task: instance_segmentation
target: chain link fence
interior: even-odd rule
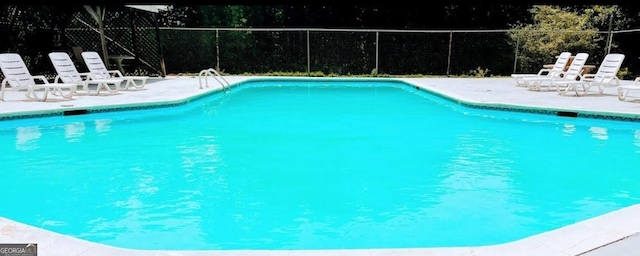
[[[107,44],[107,51],[111,56],[122,55],[136,57],[130,61],[123,61],[125,73],[129,75],[144,75],[157,76],[161,75],[161,66],[160,43],[157,37],[157,33],[156,24],[153,15],[147,12],[130,8],[121,8],[123,9],[110,10],[109,15],[105,15],[105,30],[104,32]],[[78,51],[95,51],[101,53],[102,49],[99,30],[96,27],[96,22],[88,12],[76,12],[64,34],[67,44],[67,50],[71,49],[73,55],[79,64],[80,68],[85,68],[81,59],[78,55]],[[115,68],[115,60],[110,60],[111,68]],[[73,52],[74,47],[79,50]]]
[[[510,30],[476,30],[456,31],[422,30],[307,29],[178,28],[163,27],[160,36],[164,50],[167,73],[195,73],[205,68],[213,67],[226,74],[253,74],[289,72],[326,76],[339,75],[376,75],[383,74],[403,76],[411,75],[424,76],[508,76],[513,73],[536,73],[544,64],[555,63],[553,57],[561,51],[548,53],[543,56],[528,56],[509,35]],[[608,41],[609,32],[599,32],[594,51],[584,51],[590,54],[588,64],[598,65],[608,51],[624,53],[627,57],[623,66],[628,70],[627,76],[633,75],[637,69],[639,52],[631,42],[639,40],[640,30],[611,31],[612,40],[610,49]],[[545,33],[580,33],[569,31],[548,31]],[[540,63],[533,66],[527,63]]]
[[[78,70],[82,72],[87,70],[80,55],[81,51],[92,51],[103,52],[97,23],[89,13],[81,9],[70,13],[62,14],[56,19],[47,16],[55,12],[42,7],[17,5],[0,9],[0,32],[5,39],[0,41],[0,52],[12,52],[20,54],[27,65],[32,74],[41,74],[52,80],[55,76],[55,72],[47,54],[54,51],[60,51],[68,53],[75,62]],[[157,36],[156,21],[153,14],[140,10],[123,7],[113,7],[109,11],[104,20],[108,54],[113,55],[121,55],[134,56],[133,60],[123,62],[125,74],[161,76],[161,62],[160,41]],[[110,68],[115,68],[115,62],[111,61]]]
[[[157,76],[185,73],[197,74],[200,70],[214,67],[225,75],[295,73],[311,76],[383,75],[412,76],[507,76],[513,73],[536,73],[543,64],[556,62],[553,57],[556,53],[550,53],[536,65],[525,65],[517,60],[526,57],[510,36],[508,30],[478,30],[456,31],[426,30],[313,29],[190,28],[158,27],[155,13],[124,7],[110,9],[104,19],[105,35],[109,55],[127,55],[135,58],[122,61],[125,74]],[[75,61],[79,72],[87,70],[79,54],[83,51],[102,51],[100,36],[97,23],[87,11],[79,10],[54,19],[33,18],[34,14],[23,6],[12,6],[0,11],[0,31],[5,39],[0,41],[0,52],[15,52],[22,55],[31,72],[53,78],[56,74],[46,54],[53,51],[66,51]],[[612,31],[612,42],[610,51],[623,53],[627,56],[622,66],[627,70],[627,79],[637,75],[640,51],[634,42],[640,41],[640,30]],[[598,52],[591,52],[587,64],[599,65],[609,47],[607,32],[601,32],[596,48]],[[114,61],[110,61],[111,68],[115,68]]]

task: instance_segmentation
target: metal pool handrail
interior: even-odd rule
[[[212,68],[208,68],[210,69],[205,69],[199,72],[199,83],[200,89],[203,89],[202,83],[203,77],[205,82],[205,87],[209,87],[207,78],[210,76],[214,78],[216,81],[222,85],[223,90],[229,88],[230,84],[218,71]]]

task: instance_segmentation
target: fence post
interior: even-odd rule
[[[309,36],[310,32],[311,31],[307,30],[307,39],[306,37],[307,45],[307,75],[310,76],[310,34]]]
[[[452,45],[452,31],[450,31],[449,36],[449,41],[448,56],[447,67],[446,76],[448,77],[450,74],[450,63],[451,59]]]
[[[163,78],[166,77],[166,69],[164,56],[162,44],[160,34],[160,32],[158,20],[156,13],[152,13],[152,14],[154,21],[155,29],[156,39],[158,43],[158,48],[160,56],[160,61],[161,75]]]
[[[610,17],[608,31],[608,36],[607,40],[606,53],[605,55],[610,53],[611,46],[612,42],[612,30],[613,12]]]
[[[217,29],[215,30],[216,42],[216,70],[219,71],[220,71],[220,64],[219,66],[220,59],[219,42],[219,30]]]
[[[516,37],[516,41],[515,54],[514,62],[513,71],[512,73],[516,73],[517,62],[518,58],[519,39],[519,37]]]
[[[137,38],[137,34],[135,30],[135,18],[133,14],[132,16],[132,11],[128,10],[127,15],[128,16],[130,20],[131,38],[131,45],[133,49],[135,60],[135,67],[134,72],[138,73],[139,69],[140,63],[138,51]]]
[[[379,59],[379,33],[380,32],[376,31],[376,60],[375,71],[376,75],[379,74],[379,65],[378,67]]]

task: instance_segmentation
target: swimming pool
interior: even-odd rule
[[[1,122],[2,152],[6,152],[6,176],[12,178],[7,190],[0,193],[13,208],[0,209],[1,216],[93,241],[122,247],[146,249],[243,249],[248,248],[291,249],[367,248],[461,246],[503,243],[559,227],[629,205],[637,203],[637,176],[630,167],[638,164],[638,137],[634,123],[470,109],[399,83],[307,82],[249,82],[234,88],[232,94],[218,94],[183,107]]]

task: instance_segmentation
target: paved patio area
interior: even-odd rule
[[[258,250],[218,251],[149,251],[124,249],[93,243],[30,226],[0,217],[0,243],[37,243],[40,255],[466,255],[471,256],[492,255],[583,255],[592,256],[615,255],[635,255],[640,249],[640,204],[638,204],[572,225],[505,244],[475,247],[351,250],[336,250],[272,251]],[[575,113],[578,117],[596,117],[640,121],[640,91],[635,95],[631,93],[626,101],[618,100],[615,87],[606,87],[603,95],[575,96],[562,96],[554,92],[534,92],[522,87],[516,87],[512,78],[395,78],[467,105],[476,105],[495,108],[522,109],[552,113],[561,112]],[[148,107],[148,106],[182,104],[221,89],[220,85],[210,79],[208,88],[199,88],[199,79],[195,77],[152,78],[142,91],[122,91],[112,95],[107,93],[98,96],[78,95],[72,100],[65,100],[52,95],[47,103],[27,100],[24,92],[6,91],[5,101],[0,102],[0,119],[11,119],[26,115],[32,117],[54,113],[60,115],[70,111],[103,111],[113,109]],[[233,84],[253,79],[267,79],[283,77],[259,77],[227,76],[227,80]],[[623,85],[632,82],[623,80]],[[331,78],[313,78],[318,79],[335,79]]]
[[[587,115],[592,114],[616,117],[640,119],[640,91],[632,91],[625,102],[617,99],[617,92],[615,87],[606,87],[603,94],[593,93],[587,96],[562,96],[553,91],[530,91],[523,87],[516,87],[512,78],[402,78],[402,80],[442,95],[464,103],[505,108],[575,112]],[[209,77],[209,88],[200,89],[198,77],[152,78],[143,90],[137,91],[121,91],[114,95],[104,91],[98,96],[91,96],[81,93],[72,100],[66,100],[56,96],[50,96],[46,103],[25,98],[25,92],[10,91],[6,92],[4,102],[0,102],[0,118],[8,119],[14,116],[35,115],[46,113],[88,109],[95,110],[132,107],[137,106],[141,107],[162,104],[171,104],[182,103],[189,100],[212,92],[222,87]],[[230,76],[225,78],[232,84],[251,79],[265,78],[270,79],[279,77],[252,77]],[[622,81],[621,84],[630,84],[632,81]],[[323,78],[327,79],[343,79],[341,78]]]

